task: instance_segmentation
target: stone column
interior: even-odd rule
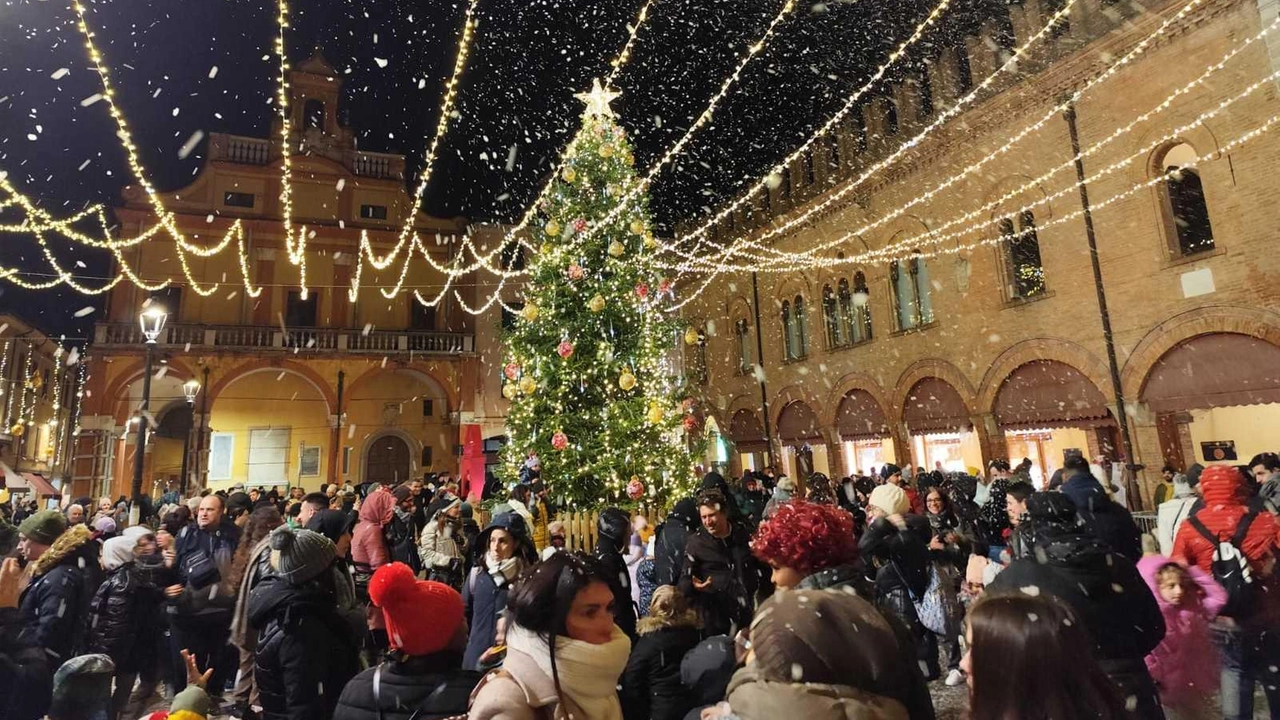
[[[841,437],[838,431],[834,429],[824,431],[830,476],[836,481],[848,474],[849,470],[845,466]]]
[[[258,326],[271,326],[276,324],[273,318],[273,301],[276,290],[272,285],[274,278],[275,250],[268,248],[257,248],[253,254],[255,269],[255,284],[261,286],[261,293],[259,297],[253,300],[251,306],[252,324]]]
[[[1130,509],[1153,509],[1154,488],[1161,482],[1160,471],[1163,465],[1163,457],[1155,414],[1143,403],[1130,402],[1128,406],[1131,411],[1129,419],[1129,427],[1133,444],[1134,457],[1129,462],[1143,465],[1144,469],[1137,473],[1136,480],[1141,497],[1137,503],[1130,499]]]
[[[982,456],[982,465],[984,469],[994,460],[999,459],[1008,461],[1008,452],[1003,430],[999,428],[993,413],[984,413],[971,416],[973,431],[977,434]]]

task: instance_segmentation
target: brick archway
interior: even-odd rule
[[[972,385],[964,373],[947,361],[936,359],[924,359],[915,362],[904,371],[895,386],[893,394],[892,414],[888,415],[892,422],[900,422],[908,395],[919,381],[931,377],[935,377],[948,383],[955,389],[971,413],[974,412],[976,393]]]
[[[1034,361],[1047,361],[1058,362],[1069,366],[1085,375],[1110,403],[1115,401],[1111,388],[1109,370],[1104,362],[1082,347],[1068,341],[1051,338],[1036,338],[1016,343],[998,356],[983,377],[973,408],[976,412],[985,413],[992,412],[997,396],[1006,379],[1021,366]]]
[[[1154,327],[1141,339],[1127,358],[1121,371],[1121,383],[1127,398],[1134,400],[1139,398],[1144,384],[1158,361],[1168,352],[1181,343],[1197,336],[1214,333],[1231,333],[1248,335],[1280,347],[1280,314],[1262,309],[1231,306],[1212,306],[1194,309],[1174,316]]]
[[[251,374],[261,372],[282,371],[299,376],[317,390],[326,403],[326,416],[335,414],[335,409],[337,404],[335,392],[326,379],[305,364],[279,359],[258,359],[249,361],[233,368],[222,374],[214,384],[208,395],[208,405],[211,409],[222,392],[233,383]]]
[[[819,418],[821,423],[823,416],[818,409],[822,407],[818,398],[802,385],[796,384],[784,388],[774,395],[770,402],[770,421],[773,428],[777,428],[779,419],[784,408],[793,402],[802,402],[809,406]],[[825,434],[829,426],[824,424],[818,430]]]
[[[875,379],[864,373],[854,372],[845,375],[839,380],[828,394],[826,402],[818,407],[819,416],[824,428],[835,428],[837,417],[841,403],[846,395],[853,390],[863,390],[870,394],[880,407],[888,421],[891,425],[898,421],[883,389]]]
[[[130,387],[142,377],[145,372],[145,358],[139,358],[126,367],[124,371],[109,383],[102,396],[105,406],[99,406],[119,422],[123,422],[131,411],[121,412],[120,403]],[[171,359],[164,365],[169,368],[166,372],[166,376],[184,382],[195,378],[195,373],[181,360]],[[153,365],[153,370],[158,370],[160,366],[158,362]]]

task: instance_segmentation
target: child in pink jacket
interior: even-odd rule
[[[1160,699],[1172,718],[1209,718],[1214,716],[1211,699],[1218,689],[1220,673],[1219,659],[1210,637],[1210,624],[1227,601],[1226,593],[1211,576],[1194,566],[1188,567],[1162,556],[1150,555],[1142,558],[1138,564],[1139,571],[1153,592],[1165,619],[1166,631],[1164,639],[1145,660],[1149,670],[1158,687]]]

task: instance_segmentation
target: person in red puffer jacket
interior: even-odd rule
[[[1247,557],[1260,587],[1249,608],[1230,617],[1221,614],[1212,627],[1213,638],[1222,656],[1221,692],[1224,719],[1253,718],[1255,684],[1261,681],[1273,719],[1280,719],[1280,651],[1280,624],[1276,621],[1280,610],[1280,585],[1273,573],[1279,528],[1274,517],[1258,502],[1251,502],[1245,479],[1236,468],[1228,466],[1210,466],[1203,471],[1200,482],[1204,504],[1193,516],[1222,542],[1230,541],[1242,521],[1251,515],[1251,523],[1239,549]],[[1188,521],[1179,526],[1172,552],[1173,558],[1211,574],[1216,546]]]

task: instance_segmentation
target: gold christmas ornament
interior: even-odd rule
[[[642,235],[645,231],[645,225],[641,220],[638,219],[631,221],[630,228],[631,233],[637,235]]]
[[[574,182],[577,176],[575,168],[566,166],[562,172],[562,177],[565,182],[572,183]]]
[[[621,197],[622,193],[622,188],[618,185],[610,185],[608,188],[608,194],[615,199]]]
[[[525,321],[532,322],[538,318],[539,314],[539,309],[536,304],[530,302],[522,309],[521,314]]]
[[[620,388],[625,391],[630,391],[636,386],[637,382],[636,376],[632,373],[630,369],[625,369],[619,377],[618,383]]]
[[[608,254],[612,257],[617,258],[624,254],[625,248],[621,242],[615,240],[610,243],[608,247]]]
[[[25,433],[25,425],[19,422],[13,425],[10,429],[10,434],[14,437],[22,437]]]
[[[537,383],[533,378],[526,376],[519,381],[519,390],[526,395],[534,393],[537,388]]]
[[[684,334],[684,342],[688,345],[692,346],[697,344],[701,340],[701,336],[697,328],[689,327]]]
[[[606,301],[601,295],[597,294],[588,301],[588,307],[592,312],[599,313],[606,307]]]
[[[604,143],[599,147],[598,151],[599,157],[607,159],[613,157],[616,151],[614,146],[609,143]]]
[[[560,224],[554,220],[550,220],[545,224],[544,230],[547,235],[551,237],[555,237],[559,235],[562,229]]]
[[[502,389],[502,393],[503,397],[509,400],[514,400],[518,393],[518,389],[516,383],[505,383]]]
[[[644,245],[646,249],[653,249],[657,246],[657,242],[655,238],[652,233],[646,233],[644,237]]]
[[[630,166],[634,164],[634,156],[631,152],[627,152],[622,155],[623,160],[626,165]]]
[[[660,403],[655,401],[650,403],[646,415],[646,419],[652,424],[660,424],[664,416],[664,411]]]

